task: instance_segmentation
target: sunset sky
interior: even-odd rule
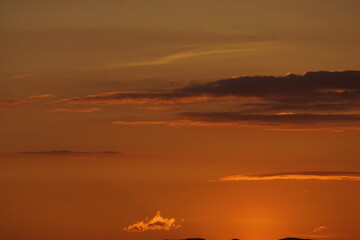
[[[191,238],[203,238],[207,240],[276,240],[289,237],[319,240],[360,240],[360,4],[359,0],[13,0],[2,0],[0,7],[0,240],[181,240]]]

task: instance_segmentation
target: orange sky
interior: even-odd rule
[[[199,238],[214,240],[238,238],[244,240],[275,240],[287,237],[324,240],[360,240],[359,220],[360,216],[360,147],[360,61],[359,0],[171,0],[55,0],[14,0],[0,2],[0,216],[0,238],[8,240],[101,240],[151,240]]]

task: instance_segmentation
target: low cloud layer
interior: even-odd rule
[[[172,104],[198,102],[219,99],[233,99],[248,100],[252,102],[240,107],[246,108],[249,111],[257,112],[287,110],[339,110],[353,108],[359,109],[360,91],[360,71],[350,71],[328,72],[309,72],[303,75],[269,76],[244,76],[221,80],[200,84],[195,84],[182,88],[164,91],[130,92],[108,92],[67,99],[62,99],[61,102],[72,104],[124,104],[129,103],[134,104]]]
[[[133,125],[160,125],[177,126],[181,125],[192,126],[200,126],[225,125],[245,127],[254,126],[280,128],[323,128],[360,129],[360,71],[346,71],[330,72],[323,71],[319,72],[309,72],[303,75],[269,76],[243,76],[199,84],[193,84],[186,87],[170,90],[126,92],[108,92],[60,100],[58,102],[65,104],[78,105],[117,104],[144,104],[148,106],[161,105],[188,104],[198,102],[212,102],[214,110],[203,112],[178,112],[171,121],[148,122],[139,120],[135,121]],[[217,101],[232,100],[227,105],[227,110],[220,104],[216,104]],[[116,124],[128,124],[123,121],[117,121]],[[233,110],[228,111],[229,107]]]
[[[251,174],[235,175],[223,177],[216,181],[256,181],[277,180],[325,180],[348,181],[360,181],[360,172],[348,172],[332,171],[334,172],[328,171],[311,171],[307,172],[286,172],[282,173],[262,174]]]
[[[175,224],[176,219],[172,218],[165,218],[161,216],[160,211],[158,211],[156,215],[151,219],[146,219],[142,221],[139,221],[133,224],[132,224],[122,230],[129,232],[135,232],[154,231],[166,230],[167,231],[173,230],[178,228],[182,226]]]

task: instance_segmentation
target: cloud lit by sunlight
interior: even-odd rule
[[[315,230],[312,230],[316,233],[320,233],[328,230],[328,227],[326,226],[319,226],[313,229]]]
[[[289,172],[285,173],[263,174],[255,174],[235,175],[223,177],[217,180],[220,181],[254,181],[277,180],[326,180],[349,181],[360,181],[360,172],[337,172],[315,171],[311,171],[309,172]]]
[[[153,218],[149,220],[146,218],[145,220],[136,222],[137,223],[132,224],[122,230],[132,232],[142,232],[151,230],[154,231],[164,230],[168,231],[176,229],[181,227],[181,225],[179,225],[175,224],[176,219],[172,218],[163,218],[160,213],[160,211],[159,210]]]

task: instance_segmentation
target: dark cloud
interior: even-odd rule
[[[184,92],[166,91],[156,91],[152,92],[109,92],[91,95],[88,95],[84,97],[78,97],[69,99],[65,99],[58,101],[63,103],[78,104],[140,104],[170,104],[181,103],[194,102],[194,96]]]
[[[323,71],[319,72],[309,72],[303,75],[269,76],[244,76],[216,81],[200,84],[195,84],[182,88],[172,90],[160,91],[136,92],[109,92],[61,100],[60,102],[75,104],[123,104],[127,103],[146,104],[172,104],[198,102],[204,101],[224,99],[247,100],[247,105],[240,105],[239,108],[251,108],[255,110],[301,110],[305,111],[324,110],[336,110],[359,109],[360,103],[360,71],[348,71],[330,72]]]
[[[360,83],[360,71],[348,71],[330,72],[322,71],[320,72],[309,72],[303,75],[297,75],[291,74],[284,76],[245,76],[234,78],[216,81],[208,83],[191,86],[181,89],[181,91],[200,94],[204,93],[216,96],[248,96],[272,99],[295,99],[299,97],[312,99],[317,98],[327,98],[333,96],[341,96],[341,98],[346,98],[359,97]]]
[[[230,106],[232,111],[222,111],[223,106],[212,104],[218,111],[202,112],[186,112],[180,114],[180,118],[169,123],[160,121],[166,125],[172,126],[185,125],[242,125],[247,124],[264,126],[277,126],[294,128],[299,126],[319,124],[322,128],[333,127],[344,127],[359,128],[360,112],[360,71],[343,71],[333,72],[322,71],[318,72],[309,72],[303,75],[290,74],[285,76],[244,76],[210,82],[209,83],[195,84],[186,87],[171,90],[138,92],[109,92],[61,100],[62,103],[75,104],[145,104],[149,105],[158,104],[180,104],[200,102],[231,100]],[[148,121],[147,125],[152,124]],[[137,121],[140,123],[145,121]]]
[[[183,239],[186,240],[206,240],[202,238],[186,238],[188,239]]]
[[[240,98],[252,100],[250,103],[245,103],[238,106],[240,111],[257,112],[298,111],[306,112],[321,111],[337,111],[360,110],[360,71],[348,71],[330,72],[322,71],[320,72],[309,72],[303,75],[271,76],[246,76],[216,81],[208,83],[194,85],[176,91],[188,93],[190,95],[209,95],[213,97],[224,98]]]
[[[219,96],[238,95],[243,96],[245,95],[263,97],[267,96],[272,97],[281,97],[286,96],[290,98],[297,96],[303,96],[310,95],[311,98],[313,93],[323,92],[324,94],[343,93],[345,92],[347,96],[353,96],[356,94],[350,94],[351,92],[360,90],[360,71],[339,71],[335,72],[323,71],[318,72],[309,72],[303,75],[290,74],[285,76],[245,76],[235,77],[228,79],[220,80],[202,84],[194,84],[190,86],[175,90],[174,93],[186,93],[195,95],[208,94]]]
[[[235,175],[223,177],[217,180],[220,181],[253,181],[276,180],[326,180],[349,181],[360,181],[360,172],[332,171],[307,171],[305,172],[285,172],[279,173],[249,174]]]
[[[332,103],[328,102],[307,102],[299,102],[298,103],[292,102],[272,102],[244,103],[240,104],[236,107],[241,113],[246,114],[269,113],[289,112],[291,111],[295,112],[310,113],[316,113],[323,112],[327,113],[340,112],[348,112],[355,111],[360,109],[360,104],[356,102],[339,103],[333,102]]]

